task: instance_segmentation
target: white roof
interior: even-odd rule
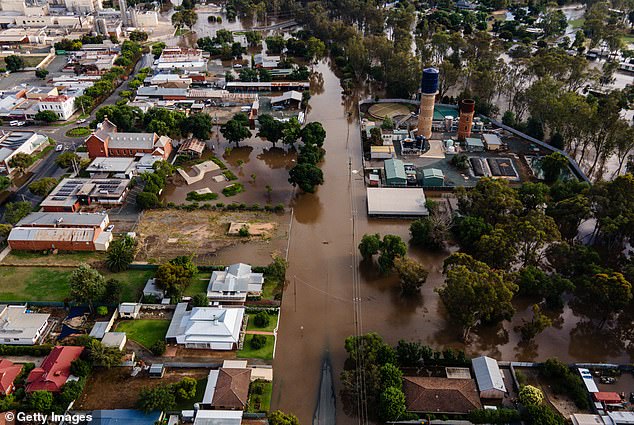
[[[93,161],[86,169],[86,171],[91,172],[119,173],[123,173],[127,172],[133,168],[134,158],[126,157],[96,157]]]
[[[187,311],[187,303],[179,303],[175,311],[167,333],[166,338],[176,338],[177,343],[182,344],[211,343],[238,343],[240,335],[240,331],[244,315],[244,308],[195,307],[191,310]]]
[[[202,401],[203,404],[211,404],[213,399],[213,394],[214,396],[217,381],[219,374],[219,370],[210,370],[205,390]]]
[[[506,390],[502,375],[496,360],[486,356],[482,356],[472,360],[472,364],[476,378],[477,383],[480,391],[498,390],[502,392],[506,392]]]
[[[194,421],[194,425],[240,425],[242,420],[243,410],[198,410]]]
[[[578,370],[586,387],[588,392],[593,393],[599,392],[599,390],[595,383],[591,373],[588,368],[578,368]]]
[[[262,285],[264,281],[263,273],[253,273],[250,265],[242,263],[236,263],[228,267],[223,271],[214,271],[211,276],[208,288],[208,296],[212,296],[213,293],[236,292],[240,292],[244,293],[261,291]]]
[[[222,367],[223,369],[232,368],[236,368],[243,369],[247,368],[247,364],[248,364],[247,360],[224,360],[223,363]]]
[[[366,189],[367,197],[368,215],[403,216],[428,216],[429,212],[425,205],[426,201],[423,189],[419,188],[388,188],[384,187],[378,188],[372,188],[370,187]]]
[[[110,327],[109,322],[101,321],[100,322],[96,322],[90,332],[89,336],[94,338],[99,339],[103,338],[105,334]]]
[[[503,143],[502,142],[498,135],[490,133],[486,134],[483,134],[482,136],[487,145],[500,145]]]
[[[14,306],[0,305],[0,339],[12,339],[16,338],[23,339],[33,339],[37,337],[38,332],[47,322],[50,315],[38,313],[26,313],[26,306]]]
[[[624,411],[612,411],[607,413],[608,415],[616,425],[625,425],[634,424],[634,412]]]
[[[584,414],[577,413],[571,415],[570,418],[573,424],[574,425],[604,425],[604,421],[602,419],[600,415]]]
[[[289,91],[285,92],[280,96],[279,96],[271,98],[271,104],[274,104],[282,102],[289,100],[293,100],[301,102],[302,98],[302,93],[294,90]]]

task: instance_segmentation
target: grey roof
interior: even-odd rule
[[[220,344],[237,343],[240,335],[240,331],[244,314],[244,308],[240,307],[232,308],[200,307],[194,307],[191,311],[187,311],[187,303],[178,303],[166,334],[166,339],[175,338],[179,344],[192,343],[216,343]]]
[[[12,339],[16,338],[25,339],[34,339],[41,328],[45,326],[50,316],[49,314],[33,313],[26,313],[26,306],[14,306],[0,305],[0,339]]]
[[[99,138],[100,140],[105,141],[109,135],[117,130],[116,125],[109,121],[106,116],[102,122],[98,124],[97,129],[93,134],[95,136]]]
[[[239,410],[198,410],[194,421],[194,425],[240,425],[242,420],[243,411]]]
[[[280,96],[279,96],[271,98],[271,104],[274,104],[287,101],[290,100],[301,102],[302,98],[302,93],[294,90],[289,91],[285,92]]]
[[[484,147],[484,144],[481,139],[477,138],[466,138],[465,141],[468,147],[469,146],[480,147]]]
[[[109,330],[110,326],[109,322],[101,321],[100,322],[96,322],[91,331],[89,335],[91,337],[98,339],[102,339],[108,330]]]
[[[155,278],[152,278],[148,279],[145,286],[144,285],[143,293],[144,295],[148,295],[157,296],[161,298],[164,296],[164,291],[156,285],[156,280]]]
[[[11,231],[8,237],[8,241],[34,241],[49,242],[53,244],[59,242],[84,242],[88,243],[94,241],[95,237],[95,229],[91,228],[54,228],[32,227],[14,227]]]
[[[502,142],[499,136],[495,134],[491,133],[486,133],[488,134],[483,134],[482,136],[487,145],[498,145],[498,146],[502,144]]]
[[[423,170],[423,177],[426,178],[436,177],[440,178],[444,178],[444,174],[442,170],[435,168],[429,168]]]
[[[59,212],[33,212],[25,217],[16,224],[16,227],[27,227],[42,226],[40,227],[57,226],[61,227],[68,226],[76,226],[97,227],[101,225],[104,221],[108,221],[108,216],[99,214],[86,214]]]
[[[155,133],[120,133],[119,132],[110,134],[110,140],[108,144],[108,149],[151,149],[154,147]]]
[[[102,344],[109,347],[119,347],[126,339],[126,332],[106,332],[102,340]]]
[[[134,159],[133,157],[99,157],[94,159],[92,163],[86,168],[86,171],[91,172],[124,173],[128,171],[133,167]],[[108,146],[112,146],[112,142],[110,142]]]
[[[166,88],[154,86],[148,86],[146,87],[139,87],[137,90],[137,96],[161,97],[166,96],[184,96],[186,97],[188,93],[188,89],[184,88]]]
[[[472,364],[476,378],[477,383],[480,391],[498,390],[502,392],[506,392],[506,390],[502,375],[497,362],[495,359],[486,356],[482,356],[472,360]]]
[[[368,187],[366,193],[368,212],[369,215],[387,216],[426,216],[430,213],[425,205],[426,201],[423,188],[412,188],[376,187],[378,188]]]
[[[242,263],[237,263],[229,266],[223,271],[214,271],[211,276],[208,291],[211,292],[248,292],[249,290],[258,291],[257,285],[260,285],[259,290],[261,290],[261,286],[264,281],[263,273],[253,273],[250,265]]]

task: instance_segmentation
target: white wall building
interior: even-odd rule
[[[76,109],[74,104],[75,98],[73,97],[62,95],[57,96],[50,96],[45,98],[40,101],[39,106],[39,112],[49,110],[56,112],[60,120],[68,120],[72,116]]]
[[[26,313],[26,306],[16,306],[0,305],[0,344],[11,345],[34,345],[39,343],[48,324],[49,314],[31,313]]]
[[[0,174],[7,174],[11,173],[12,169],[9,164],[12,157],[18,153],[23,153],[28,155],[32,154],[45,144],[47,143],[49,137],[30,131],[13,131],[0,136]]]
[[[67,10],[72,12],[85,14],[88,13],[92,13],[103,9],[102,4],[102,0],[64,0],[64,4]]]
[[[237,263],[228,267],[223,271],[214,271],[211,276],[207,291],[207,296],[211,301],[232,302],[244,303],[248,294],[253,294],[257,295],[261,294],[264,278],[262,273],[253,273],[251,266],[243,263]]]
[[[166,335],[167,342],[182,345],[188,348],[222,350],[236,350],[239,343],[245,309],[242,307],[231,308],[205,307],[195,307],[191,310],[187,311],[188,303],[178,303]]]

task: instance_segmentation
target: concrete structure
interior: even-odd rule
[[[172,142],[170,138],[166,136],[159,136],[155,133],[128,133],[118,132],[117,127],[105,117],[102,123],[100,123],[95,131],[86,139],[86,143],[90,159],[101,157],[130,157],[141,156],[144,154],[150,154],[164,159],[168,158],[172,151]]]
[[[497,134],[491,133],[487,133],[489,134],[483,134],[482,137],[487,150],[492,151],[496,151],[501,149],[503,145],[503,144],[500,138]]]
[[[573,425],[605,425],[604,421],[602,420],[601,416],[597,415],[587,414],[582,414],[579,413],[570,415],[570,419]]]
[[[132,25],[137,28],[153,28],[158,26],[158,12],[154,10],[144,11],[134,9],[130,9],[129,13],[131,20]]]
[[[48,141],[48,137],[32,131],[11,131],[0,136],[0,174],[10,174],[13,170],[10,164],[12,157],[19,153],[23,153],[27,155],[31,155],[37,151],[41,150],[45,146]]]
[[[210,301],[219,301],[225,303],[245,303],[248,294],[257,295],[261,294],[264,281],[264,277],[262,273],[253,273],[251,266],[243,263],[237,263],[228,267],[223,271],[214,271],[211,276],[207,291],[207,296]]]
[[[14,381],[22,371],[23,365],[19,364],[15,364],[7,359],[0,359],[0,395],[5,396],[11,394],[15,388],[14,385]]]
[[[394,146],[376,146],[374,145],[370,147],[371,153],[371,159],[386,159],[395,158],[396,154],[395,151]]]
[[[482,356],[472,360],[472,365],[480,393],[480,398],[485,399],[503,399],[506,393],[506,389],[502,374],[496,360],[486,356]]]
[[[465,99],[461,101],[459,108],[460,112],[460,116],[458,124],[458,139],[463,140],[469,137],[471,133],[473,122],[475,107],[475,101],[471,99]]]
[[[71,376],[70,368],[73,361],[79,358],[85,347],[73,346],[55,346],[39,367],[37,367],[31,371],[26,380],[26,392],[29,393],[42,390],[52,392],[59,392],[63,386]]]
[[[32,227],[13,227],[8,237],[8,243],[12,250],[39,251],[58,250],[63,251],[106,251],[113,237],[111,232],[106,232],[99,228],[54,228]]]
[[[413,217],[426,216],[430,214],[425,205],[426,201],[425,195],[423,189],[419,188],[388,188],[382,187],[378,188],[372,187],[368,187],[366,191],[368,215],[389,217],[390,216]]]
[[[388,186],[407,186],[407,178],[403,161],[396,159],[389,159],[384,161],[384,165],[386,184]]]
[[[123,350],[127,341],[126,332],[106,332],[101,340],[102,344],[108,347],[115,347],[119,349],[119,350]]]
[[[103,9],[102,4],[102,0],[64,0],[64,4],[67,10],[73,12],[80,14],[86,14],[95,12],[99,11]]]
[[[95,179],[77,178],[73,179],[65,178],[58,185],[40,205],[45,212],[77,212],[83,204],[87,206],[94,203],[106,206],[117,206],[123,203],[129,191],[128,187],[130,183],[130,179]]]
[[[136,319],[140,316],[141,305],[140,303],[136,303],[124,302],[119,305],[118,310],[119,316],[123,319]]]
[[[49,96],[40,100],[38,107],[40,112],[49,110],[54,112],[58,115],[59,119],[64,121],[69,119],[73,114],[76,110],[75,103],[74,104],[75,98],[74,97],[63,95],[56,96]]]
[[[25,306],[14,305],[10,306],[6,305],[0,305],[0,344],[9,345],[34,345],[40,343],[46,329],[50,315],[37,313],[28,313]]]
[[[178,303],[166,335],[166,339],[168,343],[181,345],[187,348],[222,350],[233,350],[238,348],[244,315],[244,308],[240,307],[231,308],[203,307],[195,307],[191,310],[187,310],[188,303]]]
[[[470,379],[453,379],[434,377],[403,377],[403,389],[406,399],[406,408],[408,412],[442,414],[465,414],[482,408],[474,380]]]
[[[439,187],[444,186],[444,174],[442,170],[435,168],[428,168],[423,170],[423,186],[434,187]]]
[[[438,93],[438,85],[439,71],[434,68],[427,68],[423,70],[423,74],[421,82],[421,100],[418,118],[418,124],[417,135],[422,136],[427,139],[431,138],[432,134],[432,126],[434,111],[434,105],[436,96]]]
[[[249,387],[251,380],[251,369],[245,368],[228,368],[222,367],[217,370],[211,370],[209,374],[202,402],[203,408],[222,410],[244,410],[247,404]]]

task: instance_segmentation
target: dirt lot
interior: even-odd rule
[[[582,412],[577,408],[572,400],[563,394],[554,394],[548,381],[540,377],[537,369],[521,368],[521,372],[526,376],[528,384],[541,388],[545,396],[545,400],[561,414],[565,418],[569,418],[572,413],[589,413],[587,412]]]
[[[93,373],[86,384],[84,393],[78,398],[75,408],[79,410],[114,409],[130,409],[135,407],[141,388],[150,387],[177,382],[186,376],[201,379],[208,377],[208,369],[168,369],[163,379],[150,379],[145,371],[134,377],[130,377],[131,367],[118,367],[109,369],[103,369]]]
[[[185,210],[168,210],[146,211],[137,228],[141,248],[136,261],[160,262],[181,255],[196,254],[197,264],[225,264],[242,261],[247,257],[252,265],[264,265],[270,262],[272,253],[285,251],[289,218],[287,214],[280,214],[261,212],[222,212],[199,210],[189,212]],[[270,237],[241,237],[228,235],[227,231],[231,222],[262,223],[273,223]],[[230,248],[239,246],[239,252]]]

